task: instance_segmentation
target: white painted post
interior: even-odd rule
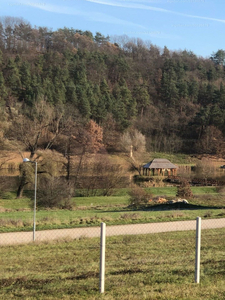
[[[200,258],[201,240],[201,217],[197,217],[196,224],[196,248],[195,265],[195,283],[199,283],[200,281]]]
[[[37,207],[36,209],[37,204],[36,206],[37,190],[37,162],[33,162],[35,163],[35,185],[34,200],[34,209],[33,224],[33,241],[35,241],[36,225],[36,211]]]
[[[99,282],[100,289],[100,293],[104,293],[105,279],[105,245],[106,229],[106,225],[105,223],[101,223],[101,232],[100,249],[100,284]]]

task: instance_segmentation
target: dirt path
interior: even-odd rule
[[[146,234],[164,232],[177,231],[196,230],[196,221],[194,220],[192,221],[183,221],[167,222],[157,223],[135,224],[124,225],[106,226],[106,236],[127,235]],[[36,242],[43,241],[57,240],[64,239],[76,239],[84,237],[88,237],[88,238],[100,236],[100,226],[98,227],[72,228],[73,229],[60,229],[52,230],[36,231]],[[33,239],[33,232],[13,232],[11,233],[0,233],[0,246],[18,244],[30,243]],[[202,220],[202,229],[206,229],[221,228],[225,227],[225,218],[220,219]]]

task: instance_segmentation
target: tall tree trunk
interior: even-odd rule
[[[66,172],[67,170],[66,180],[69,181],[70,179],[71,162],[71,156],[70,149],[71,151],[70,143],[70,141],[67,149],[67,157]]]
[[[23,195],[24,187],[25,187],[27,183],[26,177],[26,173],[27,172],[23,171],[19,186],[17,190],[17,198],[21,198]]]
[[[82,166],[82,161],[86,151],[85,147],[84,146],[82,153],[80,157],[80,159],[76,174],[75,179],[74,185],[76,189],[76,186],[78,178],[80,172],[81,164]]]

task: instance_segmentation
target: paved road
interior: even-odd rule
[[[108,226],[106,228],[106,236],[127,235],[146,234],[153,233],[166,232],[177,231],[196,230],[196,221],[194,220],[192,221],[183,221],[167,222],[157,223],[135,224],[124,225]],[[64,239],[76,239],[84,237],[100,237],[100,226],[98,227],[73,228],[71,229],[60,229],[52,230],[36,231],[36,236],[35,238],[36,242],[43,241],[57,240]],[[33,232],[14,232],[10,233],[0,233],[0,246],[7,245],[20,244],[29,243],[33,241]],[[202,229],[225,228],[225,217],[220,219],[216,219],[202,220],[201,225]]]

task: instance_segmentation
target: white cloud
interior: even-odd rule
[[[162,12],[168,12],[173,13],[173,11],[171,11],[164,9],[156,7],[153,7],[141,4],[135,3],[135,4],[127,2],[121,2],[123,3],[107,0],[109,1],[101,0],[85,0],[88,2],[92,2],[97,4],[101,4],[110,6],[121,7],[128,8],[143,9],[152,10]]]
[[[174,11],[161,8],[157,7],[150,6],[143,4],[141,4],[137,2],[139,0],[130,0],[122,1],[118,2],[109,0],[85,0],[88,2],[105,5],[111,6],[128,8],[139,9],[156,11],[166,13],[174,14],[190,18],[202,19],[206,20],[219,22],[224,23],[225,23],[225,19],[220,19],[208,17],[186,14]],[[148,0],[143,0],[145,1],[141,1],[141,2],[145,2]],[[153,1],[149,0],[148,2],[152,2]],[[132,3],[135,1],[137,3]]]
[[[106,23],[122,25],[127,26],[134,26],[140,28],[145,29],[145,27],[141,25],[128,21],[121,19],[102,13],[91,11],[92,12],[77,10],[72,4],[71,6],[55,5],[49,4],[45,2],[34,2],[23,0],[19,2],[24,5],[32,7],[46,11],[54,13],[64,14],[69,15],[73,15],[85,17],[87,19],[92,20],[98,22],[102,22]]]
[[[181,15],[192,18],[202,19],[206,20],[219,22],[224,23],[225,23],[225,19],[220,19],[208,17],[197,16],[193,15],[183,14],[180,13],[180,15]]]

